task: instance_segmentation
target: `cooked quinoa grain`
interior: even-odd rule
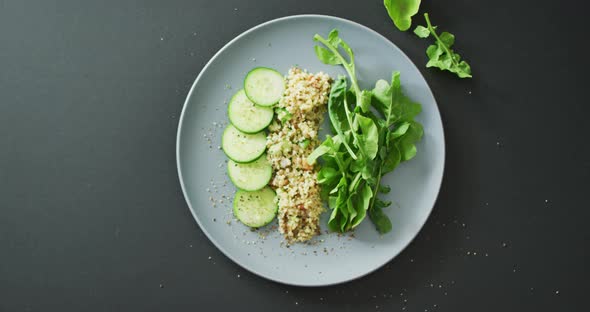
[[[318,131],[325,112],[329,94],[331,80],[329,76],[321,72],[316,74],[310,74],[298,68],[292,68],[288,73],[285,92],[277,106],[278,113],[270,127],[267,142],[268,151],[267,156],[272,165],[275,174],[270,185],[276,190],[279,209],[278,216],[280,231],[288,241],[307,241],[320,232],[319,217],[323,209],[317,177],[317,172],[314,166],[307,163],[306,158],[319,144]]]

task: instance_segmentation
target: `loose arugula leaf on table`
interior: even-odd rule
[[[422,126],[413,119],[421,110],[420,104],[414,102],[402,92],[399,72],[393,72],[390,83],[384,80],[377,81],[373,90],[361,90],[356,77],[353,51],[347,43],[339,37],[337,31],[333,30],[326,39],[317,34],[313,38],[324,46],[315,46],[315,53],[322,62],[333,65],[343,65],[350,79],[350,88],[344,77],[340,77],[333,83],[328,102],[328,112],[334,136],[330,136],[308,156],[307,162],[313,165],[320,156],[323,162],[317,177],[318,183],[322,185],[322,198],[326,198],[332,211],[328,224],[330,230],[343,232],[356,228],[368,214],[380,233],[385,233],[391,230],[391,222],[388,217],[382,210],[392,204],[378,198],[378,194],[384,194],[390,192],[390,187],[381,184],[382,176],[394,170],[401,162],[411,159],[416,153],[415,143],[422,137]],[[344,57],[340,50],[344,51],[348,58]]]
[[[418,12],[421,1],[419,0],[384,0],[384,5],[390,17],[393,21],[395,25],[399,30],[404,31],[408,30],[410,28],[412,20],[411,18]]]
[[[448,32],[443,32],[439,35],[436,31],[436,27],[431,24],[428,13],[425,13],[424,15],[427,26],[417,26],[414,32],[419,38],[426,38],[431,35],[436,39],[435,43],[427,48],[426,53],[429,59],[429,60],[425,67],[434,67],[454,73],[461,78],[472,78],[470,65],[466,61],[461,59],[461,56],[452,49],[450,48],[454,45],[455,39],[454,35]]]

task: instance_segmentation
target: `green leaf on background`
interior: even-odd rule
[[[349,89],[345,77],[340,77],[334,81],[328,102],[328,111],[332,131],[335,135],[327,138],[308,158],[308,162],[312,163],[322,156],[322,165],[317,177],[318,183],[322,185],[321,196],[327,199],[329,206],[332,211],[328,225],[331,230],[340,232],[347,231],[357,226],[369,214],[379,233],[385,233],[391,230],[391,221],[381,210],[392,203],[377,198],[377,193],[386,193],[390,191],[390,187],[381,184],[381,177],[396,168],[401,162],[413,158],[416,152],[415,144],[422,136],[422,126],[413,119],[421,112],[421,106],[402,93],[400,73],[393,71],[390,82],[383,80],[377,81],[373,90],[361,90],[358,85],[355,72],[354,55],[351,48],[338,36],[338,32],[333,30],[326,39],[316,34],[313,38],[322,43],[325,50],[317,49],[318,57],[324,61],[342,65],[348,74],[351,82]],[[439,62],[449,62],[444,57],[444,53],[438,52],[436,46],[432,52],[439,55]],[[451,36],[445,35],[445,42],[451,43]],[[343,57],[340,50],[345,51],[350,61]]]
[[[354,202],[356,209],[356,216],[351,221],[351,228],[355,228],[365,217],[370,204],[371,200],[373,196],[373,193],[370,186],[365,183],[362,188],[355,196],[355,202]]]
[[[372,96],[372,92],[368,90],[362,90],[360,97],[361,97],[360,103],[361,105],[361,109],[363,113],[367,113],[369,111],[371,103]]]
[[[388,216],[383,212],[381,207],[377,205],[376,205],[371,209],[369,210],[369,214],[370,218],[373,222],[378,231],[382,234],[384,234],[392,230],[392,224]]]
[[[356,120],[361,130],[362,134],[360,137],[361,142],[360,143],[361,147],[364,151],[367,157],[372,160],[376,157],[379,146],[378,145],[378,131],[376,126],[372,119],[365,117],[360,114],[356,114]]]
[[[430,33],[429,29],[423,26],[419,25],[419,27],[418,25],[414,31],[414,32],[418,37],[423,38],[427,38],[430,34]]]
[[[342,64],[340,60],[334,53],[327,49],[323,47],[317,46],[314,47],[316,55],[321,62],[325,64],[331,65],[335,65]]]
[[[410,28],[412,21],[412,17],[418,12],[421,1],[419,0],[384,0],[384,5],[390,17],[393,21],[397,28],[402,31],[405,31]]]
[[[426,65],[426,67],[434,67],[454,73],[461,78],[471,78],[471,67],[465,60],[461,60],[461,56],[452,49],[451,49],[455,42],[455,36],[448,32],[442,32],[439,36],[436,32],[436,26],[432,26],[427,12],[424,15],[427,25],[426,27],[422,26],[417,26],[414,32],[419,38],[426,38],[431,35],[435,39],[435,43],[429,46],[426,51],[429,60]]]

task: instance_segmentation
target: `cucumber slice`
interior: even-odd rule
[[[260,190],[268,184],[272,176],[272,168],[270,163],[267,159],[265,153],[256,160],[250,163],[243,164],[237,163],[231,160],[228,163],[228,175],[235,186],[240,189],[247,191],[253,191]]]
[[[250,134],[259,132],[267,127],[272,121],[274,113],[273,109],[269,107],[256,106],[246,95],[244,90],[242,89],[235,94],[230,101],[228,108],[228,114],[230,122],[239,130],[242,132]]]
[[[246,76],[244,83],[244,89],[247,96],[254,103],[261,106],[271,106],[277,103],[283,94],[285,89],[285,82],[283,77],[280,73],[273,69],[262,67],[258,67],[251,70]]]
[[[232,160],[239,163],[246,163],[251,162],[259,158],[263,154],[266,149],[266,136],[264,132],[260,132],[255,134],[247,134],[239,131],[231,124],[226,127],[222,136],[222,148],[226,155]]]
[[[233,206],[233,212],[237,219],[249,227],[261,227],[271,222],[275,217],[278,209],[278,205],[275,201],[276,193],[269,187],[264,187],[263,189],[251,192],[250,191],[238,190],[235,195]]]

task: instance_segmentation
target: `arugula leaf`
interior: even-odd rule
[[[393,139],[403,136],[408,130],[410,126],[410,123],[408,122],[404,122],[396,126],[394,131],[390,132],[390,138]]]
[[[436,27],[431,24],[428,13],[424,13],[424,17],[428,26],[417,26],[414,32],[419,38],[426,38],[431,35],[436,39],[435,43],[427,48],[426,53],[429,59],[425,67],[434,67],[454,73],[461,78],[472,78],[470,65],[465,60],[461,60],[461,56],[450,48],[454,45],[455,39],[454,35],[448,32],[442,32],[439,36],[436,32]]]
[[[372,160],[376,157],[379,146],[378,145],[378,131],[376,126],[372,119],[365,117],[360,114],[356,114],[356,120],[363,134],[359,137],[360,141],[359,144],[364,151],[364,153],[368,158]]]
[[[340,174],[340,172],[335,168],[328,166],[322,166],[322,167],[319,171],[317,177],[317,182],[320,184],[330,184],[330,182],[334,181],[339,178]]]
[[[356,154],[352,150],[344,136],[343,128],[347,127],[349,115],[346,109],[346,103],[344,100],[346,96],[346,90],[347,86],[345,77],[341,77],[333,83],[330,93],[328,103],[328,111],[331,124],[335,131],[340,136],[345,147],[353,159],[357,158]]]
[[[376,227],[378,231],[382,234],[384,234],[392,230],[392,224],[388,216],[382,211],[382,207],[375,205],[369,212],[370,219],[372,220]]]
[[[333,65],[342,65],[346,71],[351,81],[351,87],[355,94],[356,95],[362,94],[357,81],[354,60],[354,53],[347,43],[338,36],[338,31],[334,28],[329,34],[327,40],[318,34],[314,35],[313,39],[323,44],[327,49],[322,47],[318,48],[315,48],[316,54],[319,60],[326,64]],[[348,61],[340,54],[338,50],[341,45],[348,55],[350,61]],[[357,106],[361,106],[360,98],[357,96]],[[322,50],[321,54],[317,52]],[[338,61],[332,59],[334,58]]]
[[[412,159],[416,154],[417,150],[415,144],[417,142],[422,139],[423,133],[423,128],[421,124],[414,121],[412,121],[407,131],[403,136],[399,138],[397,145],[400,151],[401,155],[401,161],[406,161]]]
[[[333,152],[333,143],[330,136],[327,136],[326,140],[319,146],[307,157],[306,162],[311,165],[315,163],[318,158],[323,155],[330,152]]]
[[[360,224],[365,217],[370,204],[373,193],[370,186],[368,184],[364,184],[360,192],[356,194],[354,203],[356,208],[356,216],[351,221],[351,228],[354,228]]]
[[[419,25],[415,28],[414,32],[418,37],[423,38],[427,38],[430,34],[430,30],[423,26]]]
[[[361,110],[363,113],[367,113],[369,111],[371,103],[372,95],[372,94],[370,91],[366,90],[362,90],[360,96],[360,106]]]
[[[380,185],[378,191],[381,193],[386,194],[390,192],[391,191],[391,187],[387,185]]]
[[[421,1],[419,0],[384,0],[384,5],[390,17],[393,21],[395,25],[399,30],[404,31],[410,28],[412,20],[411,19],[418,11]]]
[[[382,170],[381,174],[383,175],[388,173],[392,171],[401,163],[402,157],[401,153],[398,147],[395,144],[388,148],[387,149],[387,153],[385,153],[385,157],[382,158]]]
[[[324,63],[343,66],[350,77],[350,89],[345,78],[340,76],[333,84],[328,101],[328,109],[331,127],[335,136],[328,136],[308,157],[307,162],[313,164],[320,156],[324,162],[317,176],[318,183],[322,185],[321,196],[327,198],[331,213],[328,225],[331,230],[342,232],[356,227],[368,214],[380,233],[385,233],[392,229],[391,222],[382,209],[392,204],[378,198],[376,194],[389,192],[390,188],[381,184],[381,177],[394,170],[401,162],[411,159],[416,153],[415,143],[422,138],[423,132],[422,126],[413,119],[421,112],[421,106],[403,94],[399,72],[392,72],[391,83],[384,80],[377,81],[373,90],[360,90],[355,73],[354,54],[348,44],[339,37],[337,30],[332,30],[326,39],[316,34],[313,38],[324,45],[316,48],[317,57]],[[451,37],[441,35],[447,44]],[[346,53],[347,59],[341,54],[340,49]]]

